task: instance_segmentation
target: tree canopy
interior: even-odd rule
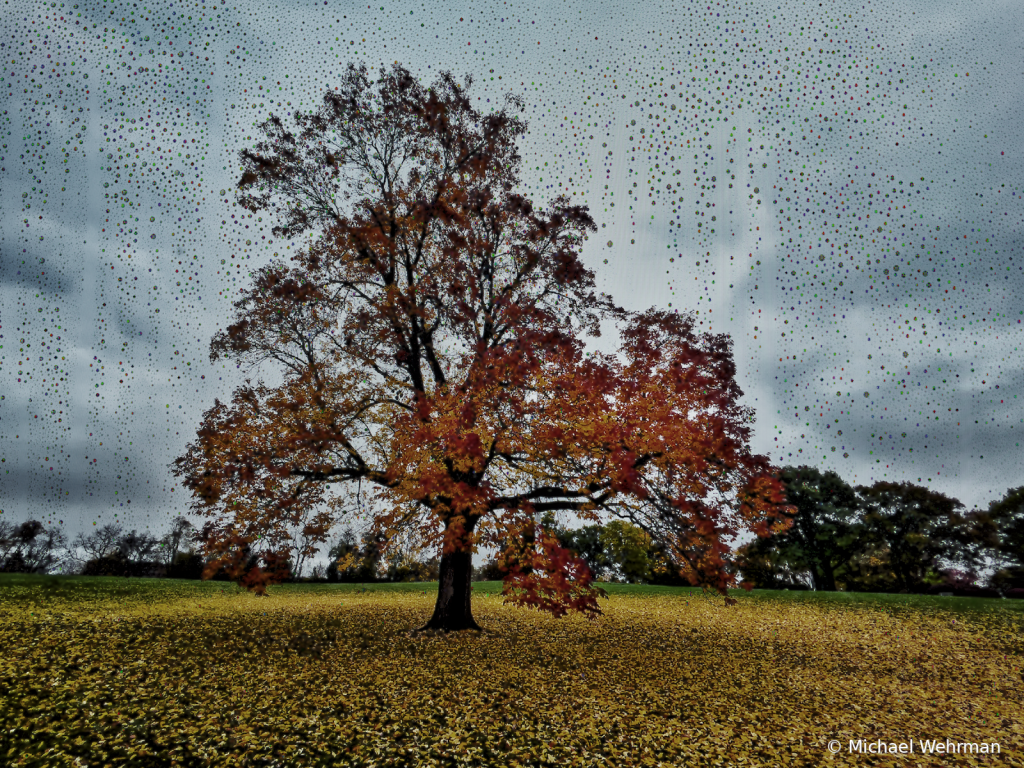
[[[946,531],[957,521],[957,510],[964,508],[962,503],[939,492],[907,482],[897,483],[879,481],[870,486],[857,486],[856,491],[861,497],[865,511],[862,520],[867,529],[869,539],[887,547],[889,551],[889,562],[900,588],[910,591],[920,588],[926,574],[937,567],[938,560],[947,553],[948,547]]]
[[[779,476],[787,499],[794,509],[792,525],[783,535],[755,540],[740,554],[751,570],[757,558],[766,558],[770,549],[776,551],[776,559],[784,561],[796,572],[810,572],[815,590],[836,591],[836,571],[842,568],[861,546],[861,533],[858,528],[859,500],[853,489],[834,471],[822,472],[810,466],[788,467],[782,469]]]
[[[482,114],[451,75],[445,72],[427,89],[397,63],[374,84],[354,64],[316,112],[295,114],[295,133],[274,115],[261,127],[266,139],[241,153],[240,203],[251,211],[272,211],[280,218],[274,234],[299,246],[289,265],[279,260],[257,271],[252,287],[236,302],[237,320],[211,342],[211,360],[227,355],[253,366],[269,360],[283,367],[285,382],[275,389],[246,381],[228,406],[216,399],[188,450],[173,466],[193,496],[194,510],[211,518],[204,545],[248,587],[262,594],[301,533],[301,554],[309,555],[337,520],[357,512],[368,515],[383,541],[410,529],[441,550],[439,594],[428,628],[475,628],[469,603],[472,551],[482,543],[506,552],[505,600],[562,615],[571,609],[596,616],[599,592],[586,565],[537,522],[540,514],[562,510],[596,522],[601,512],[630,521],[648,533],[683,578],[724,591],[735,580],[725,567],[728,539],[743,529],[763,535],[786,526],[781,488],[767,459],[748,450],[752,408],[741,406],[729,336],[698,332],[693,315],[656,309],[630,313],[596,290],[593,272],[579,259],[583,243],[596,226],[587,210],[560,194],[541,210],[516,190],[521,159],[514,144],[526,125],[508,110],[524,108],[511,94],[503,110]],[[585,351],[584,336],[598,337],[604,321],[615,323],[622,342],[617,355]],[[246,568],[242,552],[258,553],[266,567]]]
[[[738,550],[740,569],[760,587],[774,587],[793,584],[800,574],[809,574],[815,590],[834,591],[839,588],[874,591],[892,589],[921,591],[941,577],[942,564],[956,563],[965,566],[972,575],[986,561],[986,555],[999,548],[999,521],[1006,517],[1005,506],[994,503],[988,513],[977,510],[962,514],[963,505],[956,499],[915,484],[878,481],[870,486],[851,487],[837,473],[806,466],[786,466],[779,473],[787,500],[792,506],[792,526],[777,536],[755,539]]]
[[[976,537],[991,545],[994,541],[994,548],[999,565],[1003,566],[997,574],[999,583],[1009,587],[1024,588],[1024,486],[1008,489],[1002,498],[991,503],[987,512],[977,514],[984,530],[983,535]]]

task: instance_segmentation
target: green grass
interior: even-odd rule
[[[812,604],[839,606],[850,606],[867,605],[898,610],[916,610],[929,613],[937,611],[967,614],[989,614],[994,613],[1024,616],[1024,600],[969,597],[944,597],[933,595],[839,592],[815,592],[772,590],[753,590],[749,593],[739,590],[730,590],[731,596],[739,598],[745,593],[753,600],[773,600],[794,603],[806,602]]]
[[[245,591],[231,582],[112,577],[56,576],[25,574],[0,574],[0,589],[16,588],[5,597],[5,602],[32,602],[38,596],[71,598],[84,604],[97,600],[116,599],[152,601],[177,600],[186,595],[197,597],[241,594]],[[875,607],[899,611],[916,610],[928,613],[937,611],[960,614],[991,614],[1024,615],[1024,600],[968,597],[943,597],[931,595],[773,590],[753,590],[731,589],[728,595],[739,600],[809,603],[814,605]],[[289,596],[336,594],[436,594],[438,582],[408,582],[400,583],[331,584],[327,583],[291,583],[272,586],[269,592]],[[697,588],[611,583],[601,582],[600,586],[608,593],[610,599],[616,597],[675,596],[681,599],[721,601],[721,596]],[[473,582],[474,595],[500,595],[502,588],[501,581]]]

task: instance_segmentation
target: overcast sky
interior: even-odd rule
[[[1023,482],[1019,441],[1024,430],[1024,388],[1020,371],[1023,307],[1021,73],[1024,6],[1016,2],[956,2],[844,3],[381,3],[45,2],[16,1],[0,22],[0,174],[0,507],[6,520],[41,519],[74,534],[112,521],[160,535],[189,502],[167,467],[185,449],[215,397],[227,402],[246,372],[209,359],[209,339],[234,318],[231,303],[250,281],[250,271],[301,246],[271,239],[269,219],[243,218],[230,193],[239,176],[238,152],[258,140],[257,122],[316,106],[352,60],[377,71],[397,60],[427,84],[443,69],[476,80],[470,92],[481,109],[500,108],[508,90],[525,96],[529,131],[521,141],[524,192],[542,205],[562,191],[589,208],[600,230],[584,245],[583,258],[598,274],[598,286],[631,310],[653,306],[697,310],[706,329],[731,334],[744,402],[757,410],[752,447],[778,463],[832,468],[853,484],[910,480],[982,507]],[[281,375],[264,368],[263,380],[276,385]]]

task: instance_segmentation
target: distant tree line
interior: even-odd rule
[[[735,552],[735,564],[744,577],[757,588],[908,593],[950,592],[961,595],[1024,596],[1024,486],[1011,489],[986,509],[966,511],[960,501],[916,484],[879,481],[870,486],[851,487],[837,473],[806,466],[786,466],[779,472],[789,503],[795,507],[792,526],[784,533],[747,543]],[[984,583],[978,574],[988,566],[995,570]]]
[[[851,487],[836,472],[789,466],[779,471],[789,504],[795,508],[789,530],[737,547],[729,568],[756,588],[773,589],[907,593],[952,593],[957,595],[1024,597],[1024,486],[1011,489],[985,510],[965,511],[962,502],[916,484],[879,481],[870,486]],[[673,585],[688,584],[670,570],[667,562],[642,529],[621,520],[572,530],[559,527],[550,516],[541,524],[556,535],[561,545],[581,556],[599,581]],[[501,563],[490,559],[478,571],[478,578],[501,579]],[[984,581],[979,572],[994,565],[994,572]]]
[[[556,536],[560,545],[584,560],[596,581],[677,586],[691,585],[669,569],[668,559],[647,533],[637,526],[621,520],[613,520],[604,524],[592,524],[574,530],[559,526],[553,516],[547,514],[541,518],[541,527]],[[501,580],[504,575],[502,563],[492,557],[476,570],[475,578],[479,580]]]
[[[837,473],[806,466],[785,466],[779,473],[789,503],[794,509],[789,530],[742,545],[733,554],[729,568],[756,588],[798,590],[927,593],[1024,597],[1024,486],[1011,489],[986,509],[965,511],[962,502],[916,484],[879,481],[870,486],[850,486]],[[76,538],[70,548],[63,533],[34,520],[17,525],[0,520],[0,572],[45,573],[199,579],[207,566],[198,547],[210,532],[196,530],[186,518],[178,517],[162,538],[109,524]],[[559,526],[550,514],[543,516],[540,525],[585,562],[597,581],[668,585],[689,585],[668,567],[668,560],[643,529],[622,520],[570,529]],[[394,541],[387,549],[382,536],[367,531],[358,536],[349,526],[328,550],[328,565],[314,567],[310,576],[302,578],[303,563],[286,560],[276,565],[288,574],[286,580],[365,583],[438,580],[440,561],[436,554],[427,558],[423,546],[413,539]],[[475,568],[474,580],[503,580],[503,564],[492,558]],[[211,575],[214,580],[230,580],[223,568]],[[994,567],[993,573],[983,583],[979,571]],[[255,555],[244,567],[257,567]]]
[[[54,528],[46,529],[43,523],[33,519],[17,525],[0,520],[0,572],[40,573],[78,575],[139,576],[181,578],[200,578],[205,563],[195,550],[199,537],[187,519],[179,517],[173,521],[171,530],[161,538],[134,530],[127,532],[120,525],[108,524],[88,534],[80,533],[70,546],[63,532]]]
[[[201,579],[208,564],[199,551],[208,531],[196,529],[185,517],[174,518],[170,532],[159,538],[138,530],[125,531],[121,525],[108,524],[88,534],[80,533],[70,545],[63,532],[35,520],[17,524],[0,520],[0,572],[102,576]],[[382,539],[365,532],[359,540],[350,528],[346,528],[328,554],[331,560],[327,566],[315,566],[309,577],[301,578],[302,564],[285,560],[275,566],[289,574],[285,581],[368,582],[438,580],[439,558],[421,558],[422,549],[400,541],[385,555]],[[231,580],[223,568],[211,575],[212,580]],[[248,570],[257,566],[257,557],[250,556],[245,566]]]

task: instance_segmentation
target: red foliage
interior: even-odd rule
[[[557,538],[547,533],[541,535],[539,552],[535,545],[528,546],[517,558],[508,563],[503,588],[506,603],[529,607],[534,607],[560,618],[571,610],[580,612],[592,619],[601,614],[597,601],[597,596],[607,596],[606,591],[593,584],[593,577],[584,561],[559,545]]]
[[[236,304],[240,318],[212,341],[211,359],[227,354],[253,364],[272,359],[286,366],[285,383],[277,389],[240,387],[230,408],[216,401],[175,471],[194,495],[195,511],[222,517],[211,529],[208,547],[222,553],[248,587],[260,591],[280,577],[276,565],[298,535],[309,553],[339,518],[356,510],[369,513],[384,540],[412,529],[448,554],[491,544],[507,554],[506,594],[511,601],[561,615],[571,609],[595,616],[599,593],[583,563],[548,538],[534,539],[534,514],[559,510],[595,522],[601,512],[632,520],[649,532],[682,578],[724,591],[735,580],[726,567],[729,539],[745,528],[763,535],[786,525],[780,485],[766,457],[751,454],[747,444],[753,411],[740,405],[730,338],[697,332],[694,316],[655,309],[629,313],[595,290],[594,274],[578,258],[586,233],[598,231],[587,210],[559,196],[543,211],[512,191],[518,180],[515,141],[526,125],[506,112],[481,116],[447,72],[427,91],[398,64],[377,82],[379,107],[371,109],[365,69],[353,69],[315,114],[298,115],[299,133],[288,133],[275,117],[262,126],[268,140],[243,153],[242,203],[254,211],[277,207],[285,222],[274,230],[287,237],[312,228],[320,237],[288,266],[278,262],[260,270],[251,289]],[[598,336],[602,319],[618,324],[623,343],[619,356],[584,354],[584,335]],[[245,572],[227,552],[248,547],[261,551],[263,565]],[[368,141],[388,138],[397,148],[389,163],[366,149]],[[358,493],[326,500],[326,486]]]

